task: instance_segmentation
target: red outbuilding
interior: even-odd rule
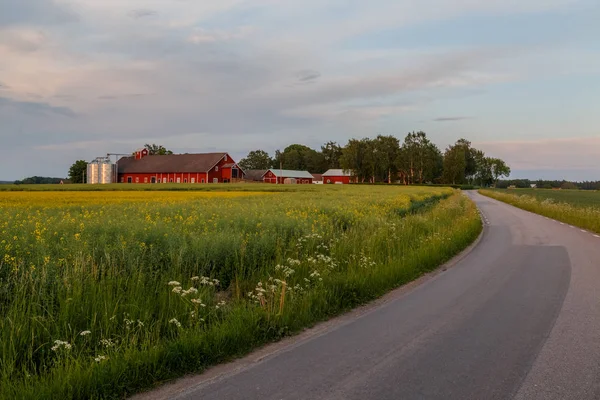
[[[355,180],[351,172],[352,171],[345,171],[341,169],[331,169],[327,171],[322,175],[323,183],[326,184],[348,184],[354,182]]]
[[[263,182],[267,183],[280,184],[311,184],[314,178],[309,172],[305,171],[300,171],[277,169],[269,169],[263,174],[262,178]]]
[[[125,183],[221,183],[236,182],[244,179],[244,172],[227,153],[176,154],[166,155],[148,155],[147,149],[137,151],[134,156],[121,158],[117,163],[118,175],[118,182]]]

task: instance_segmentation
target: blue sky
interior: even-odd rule
[[[11,180],[33,175],[64,176],[73,160],[99,157],[109,152],[127,153],[148,142],[160,143],[178,152],[228,151],[238,159],[254,148],[271,152],[290,143],[302,143],[316,148],[329,139],[345,144],[348,138],[390,134],[403,138],[408,131],[423,130],[442,148],[463,136],[490,155],[505,158],[517,177],[600,180],[600,9],[596,0],[368,0],[222,0],[218,2],[190,0],[0,0],[0,180]]]

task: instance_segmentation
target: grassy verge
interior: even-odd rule
[[[567,194],[562,193],[559,201],[555,199],[556,194],[549,191],[542,190],[534,195],[528,194],[515,194],[497,190],[479,190],[480,194],[499,200],[525,210],[549,217],[569,224],[600,233],[600,207],[592,206],[588,206],[590,193],[580,191],[582,199],[578,196],[578,192],[572,191]]]
[[[470,244],[480,232],[481,224],[475,205],[465,197],[449,189],[425,188],[350,187],[259,195],[181,194],[172,202],[163,197],[131,198],[132,194],[120,193],[101,199],[83,194],[78,205],[74,194],[40,193],[38,199],[20,197],[19,193],[0,195],[0,245],[5,254],[0,264],[0,398],[37,399],[119,398],[159,383],[243,355],[259,345],[270,342],[373,299],[439,266]]]

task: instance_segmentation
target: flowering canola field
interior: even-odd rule
[[[482,228],[474,205],[459,193],[446,188],[362,186],[300,188],[278,193],[264,191],[258,184],[256,191],[163,192],[0,192],[0,398],[118,398],[162,381],[221,362],[373,298],[432,269],[468,245]]]

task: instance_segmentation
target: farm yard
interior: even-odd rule
[[[446,188],[383,186],[280,186],[257,184],[242,187],[215,185],[209,190],[181,191],[0,191],[0,389],[0,398],[37,399],[120,398],[164,381],[245,354],[252,349],[368,301],[435,268],[470,244],[482,229],[476,206],[458,191]]]
[[[479,190],[480,193],[489,197],[505,202],[514,206],[583,228],[600,233],[600,191],[568,190],[530,189],[515,189],[509,190],[497,189],[495,190]]]

